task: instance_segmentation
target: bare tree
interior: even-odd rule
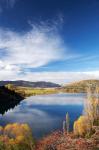
[[[94,84],[90,84],[89,86],[88,84],[87,92],[87,96],[84,107],[84,111],[85,115],[88,117],[88,121],[92,124],[92,127],[95,123],[96,122],[99,120],[99,97],[98,90],[98,86]]]
[[[66,114],[66,129],[68,135],[69,132],[70,120],[68,112]]]

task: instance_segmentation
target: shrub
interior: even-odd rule
[[[91,130],[91,125],[92,124],[88,123],[88,118],[85,116],[80,116],[78,120],[74,122],[74,134],[77,135],[84,136],[86,133],[89,134]]]
[[[34,148],[34,140],[32,136],[32,133],[28,125],[26,124],[21,124],[15,123],[13,124],[9,124],[4,127],[5,128],[0,127],[0,128],[2,132],[0,138],[0,148],[1,148],[0,150],[3,150],[4,147],[4,150],[33,150]]]

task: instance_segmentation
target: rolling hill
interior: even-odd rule
[[[42,81],[34,82],[19,80],[15,81],[0,81],[0,86],[3,86],[9,84],[13,84],[15,86],[27,87],[36,88],[49,88],[62,87],[60,85],[55,83]]]
[[[70,86],[88,86],[88,84],[92,84],[99,85],[99,80],[80,80],[82,81],[75,82],[68,84]],[[66,86],[68,85],[67,84],[65,85]]]
[[[87,88],[90,84],[99,86],[99,80],[83,80],[81,81],[68,84],[65,84],[63,87],[64,92],[74,93],[78,93],[76,92],[81,93],[87,92],[86,91]]]

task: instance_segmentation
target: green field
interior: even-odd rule
[[[18,93],[24,97],[30,97],[28,96],[38,95],[51,94],[58,93],[59,91],[59,89],[57,88],[34,88],[26,87],[16,86],[9,84],[5,86],[10,90],[12,90],[16,92],[17,93]]]
[[[66,85],[61,86],[63,87],[51,88],[33,88],[29,87],[15,86],[11,84],[6,85],[6,87],[10,90],[12,90],[24,97],[26,98],[27,97],[35,95],[41,95],[48,94],[63,93],[86,93],[87,91],[88,86],[91,84],[95,85],[96,86],[97,84],[97,89],[99,93],[99,80],[84,80],[82,81],[81,81],[73,83]]]

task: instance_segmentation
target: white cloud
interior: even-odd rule
[[[33,81],[48,81],[57,83],[64,84],[71,82],[79,81],[80,80],[95,79],[99,79],[99,71],[94,71],[92,72],[36,72],[32,73],[31,71],[31,73],[29,72],[22,76],[22,79],[20,76],[20,79],[28,80]]]
[[[6,64],[13,65],[18,65],[25,68],[30,67],[34,68],[37,67],[42,66],[52,61],[58,60],[63,58],[64,56],[64,47],[61,45],[63,44],[61,39],[57,33],[53,34],[50,33],[50,31],[45,31],[41,28],[42,29],[37,28],[33,28],[32,30],[22,35],[8,30],[4,31],[5,30],[0,30],[0,49],[7,53],[5,56],[2,56],[1,61],[3,61],[3,64],[6,65]]]
[[[0,28],[0,77],[1,81],[3,78],[4,80],[11,79],[16,79],[20,74],[25,73],[27,77],[28,75],[29,74],[24,71],[28,68],[35,68],[46,65],[51,62],[61,60],[67,59],[71,59],[71,58],[76,56],[71,54],[70,54],[67,48],[65,47],[62,39],[58,33],[58,31],[55,25],[52,25],[52,27],[50,27],[46,25],[43,24],[43,25],[36,26],[32,25],[32,29],[29,31],[25,33],[19,33],[12,31],[8,29],[4,29]]]
[[[0,27],[0,80],[19,80],[40,81],[49,81],[59,83],[64,83],[85,79],[99,79],[99,71],[85,72],[57,72],[51,71],[53,72],[34,72],[28,71],[28,68],[35,68],[46,65],[51,62],[61,60],[71,59],[79,56],[71,53],[70,52],[66,46],[64,46],[64,42],[63,42],[61,37],[58,33],[58,31],[55,25],[55,24],[51,27],[48,26],[43,24],[44,25],[40,26],[36,25],[35,27],[32,23],[32,27],[31,30],[25,33],[19,33],[6,29],[1,29]]]
[[[3,80],[20,80],[35,81],[33,82],[38,81],[46,81],[53,82],[61,84],[64,84],[77,81],[81,80],[94,79],[99,79],[99,71],[87,72],[27,72],[24,74],[20,74],[20,70],[17,69],[19,68],[16,68],[17,72],[17,74],[14,68],[14,71],[7,70],[7,69],[3,71],[1,69],[0,74],[0,79]],[[19,71],[19,75],[18,73]]]

